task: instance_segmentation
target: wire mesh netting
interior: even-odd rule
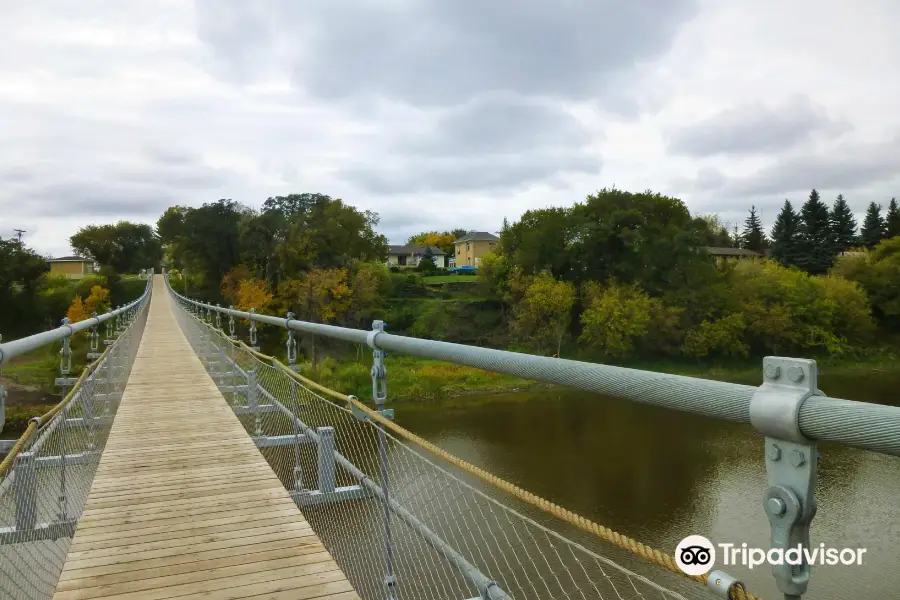
[[[90,371],[65,406],[34,435],[30,437],[16,458],[10,471],[0,484],[0,599],[44,599],[52,597],[65,561],[77,520],[81,514],[137,351],[146,319],[147,299],[123,315],[120,322],[121,332],[102,357],[89,367]]]
[[[194,306],[179,300],[182,309],[177,312],[183,331],[236,414],[311,525],[363,599],[406,598],[460,600],[476,598],[561,598],[668,599],[685,597],[561,535],[469,484],[454,467],[395,437],[348,406],[316,394],[279,368],[259,358],[215,327],[208,315],[196,313]]]

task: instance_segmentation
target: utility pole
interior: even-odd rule
[[[25,231],[27,230],[15,229],[12,231],[16,232],[18,239],[19,243],[21,243],[23,234],[27,232]]]

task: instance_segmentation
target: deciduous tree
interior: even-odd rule
[[[267,312],[273,300],[273,296],[266,289],[266,285],[264,281],[256,279],[246,279],[239,282],[236,300],[234,305],[236,310],[247,312],[254,308],[257,313],[264,314]]]
[[[344,316],[351,306],[352,292],[347,280],[348,273],[347,269],[315,269],[301,275],[297,279],[287,280],[281,283],[278,295],[283,307],[295,313],[298,319],[321,323],[331,323]],[[317,362],[315,336],[307,336],[312,365],[315,371]]]
[[[575,288],[570,282],[558,281],[548,274],[542,273],[532,278],[528,284],[522,299],[515,307],[514,328],[520,339],[527,340],[537,352],[542,353],[555,346],[557,357],[561,351],[561,344],[567,333],[571,320],[571,313],[575,300]]]
[[[89,314],[93,313],[102,314],[109,311],[111,307],[110,291],[102,286],[96,285],[91,287],[90,294],[86,299],[84,303],[85,311]]]
[[[76,323],[85,320],[90,316],[85,306],[81,296],[76,296],[73,300],[65,316],[69,319],[69,323]]]
[[[639,342],[648,335],[652,317],[653,305],[658,302],[650,297],[635,283],[624,285],[612,282],[603,287],[594,282],[585,285],[586,307],[580,318],[583,328],[579,340],[599,351],[607,357],[618,358],[631,355],[635,350]]]
[[[91,225],[83,227],[70,238],[71,247],[84,256],[90,257],[102,265],[111,267],[118,273],[136,273],[140,270],[157,266],[161,257],[160,241],[151,227],[145,224],[121,221],[114,225]]]

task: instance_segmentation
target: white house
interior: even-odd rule
[[[399,266],[416,267],[426,252],[426,247],[422,246],[409,245],[405,246],[389,245],[387,263],[390,266]],[[434,260],[435,265],[439,268],[446,268],[446,254],[440,249],[432,246],[430,249]]]

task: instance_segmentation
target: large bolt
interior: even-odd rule
[[[805,455],[800,451],[796,450],[791,453],[790,457],[790,461],[792,465],[796,467],[800,467],[806,463]]]
[[[767,364],[764,369],[764,373],[766,378],[774,380],[779,379],[781,371],[779,366],[771,364]]]
[[[776,444],[772,444],[767,451],[767,455],[770,460],[775,461],[780,460],[781,456],[781,450]]]
[[[795,383],[800,383],[804,378],[804,373],[802,369],[798,366],[793,366],[788,369],[787,375],[790,380]]]
[[[786,507],[785,503],[779,498],[770,498],[767,503],[769,512],[774,515],[778,516],[782,515],[785,511]]]

